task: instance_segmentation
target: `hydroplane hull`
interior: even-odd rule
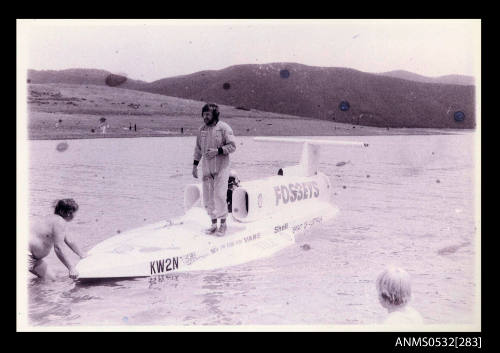
[[[287,210],[287,213],[276,213],[261,221],[249,223],[241,223],[228,217],[227,221],[228,225],[226,235],[222,237],[203,233],[210,223],[210,219],[202,207],[193,207],[187,211],[185,215],[175,220],[163,221],[127,231],[103,241],[88,252],[88,256],[76,264],[80,279],[132,277],[148,277],[190,271],[210,270],[235,265],[270,256],[295,242],[295,235],[308,229],[334,218],[339,209],[327,202],[319,202],[304,209]]]

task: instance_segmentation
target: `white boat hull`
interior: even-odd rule
[[[334,218],[339,209],[327,202],[318,202],[305,208],[288,209],[286,213],[276,213],[264,219],[249,223],[242,223],[235,220],[230,216],[227,220],[227,232],[225,236],[205,235],[204,230],[210,223],[210,219],[202,207],[193,207],[187,211],[185,215],[175,220],[163,221],[127,231],[101,242],[88,252],[88,256],[80,261],[76,266],[80,279],[133,277],[148,277],[190,271],[211,270],[240,264],[261,258],[265,258],[294,243],[296,234]]]

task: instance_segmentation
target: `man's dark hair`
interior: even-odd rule
[[[219,113],[219,108],[216,104],[212,103],[208,103],[203,106],[201,115],[203,116],[203,113],[207,111],[211,111],[214,120],[218,121],[219,116],[220,112]]]
[[[79,207],[77,203],[72,199],[60,199],[62,200],[58,200],[55,209],[54,213],[59,215],[65,219],[70,218],[72,218],[73,214],[77,211]]]

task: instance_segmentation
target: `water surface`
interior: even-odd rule
[[[59,277],[55,283],[45,283],[29,275],[29,320],[32,325],[54,326],[65,325],[309,325],[376,324],[387,315],[378,302],[374,282],[378,274],[386,265],[402,266],[413,278],[413,305],[422,315],[427,324],[472,324],[474,319],[475,286],[474,159],[474,134],[467,133],[458,135],[342,137],[341,140],[361,140],[370,144],[369,149],[346,147],[323,146],[321,169],[332,179],[332,201],[340,207],[340,214],[332,223],[324,224],[297,237],[297,243],[269,258],[215,271],[178,274],[153,280],[147,278],[88,284],[75,283],[67,277],[67,271],[52,251],[47,260]],[[194,180],[191,175],[194,137],[68,140],[68,149],[56,148],[61,141],[29,141],[29,213],[32,219],[52,212],[51,205],[54,199],[72,197],[79,203],[80,209],[69,229],[79,244],[87,250],[99,242],[119,232],[150,223],[182,215],[183,187]],[[237,150],[232,156],[232,165],[243,181],[275,174],[280,167],[299,161],[301,146],[292,144],[280,145],[256,142],[248,137],[238,137]]]

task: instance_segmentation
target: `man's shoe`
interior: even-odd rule
[[[227,228],[226,223],[222,223],[218,229],[216,233],[216,236],[224,236]]]
[[[214,234],[217,230],[217,224],[215,223],[213,223],[210,228],[209,228],[205,230],[205,234]]]

